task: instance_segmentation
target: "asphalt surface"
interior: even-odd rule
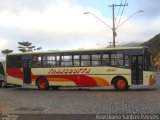
[[[12,114],[16,115],[20,114],[24,115],[29,114],[39,115],[38,114],[44,115],[46,116],[47,114],[53,117],[52,115],[65,114],[75,115],[78,114],[89,114],[87,115],[94,114],[92,115],[101,114],[159,114],[160,112],[160,91],[159,89],[151,88],[132,88],[131,90],[127,91],[115,91],[114,89],[110,88],[83,88],[79,89],[75,88],[67,88],[65,89],[63,88],[59,90],[53,90],[41,91],[36,88],[33,88],[23,87],[21,88],[1,88],[0,91],[0,112],[3,114]]]

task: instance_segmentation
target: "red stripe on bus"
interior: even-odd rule
[[[12,69],[7,69],[7,71],[6,71],[8,75],[13,77],[23,79],[23,71],[20,69],[14,68],[10,68]]]
[[[92,77],[85,75],[64,75],[60,76],[62,75],[41,75],[48,79],[54,79],[53,80],[50,80],[53,82],[54,80],[55,79],[57,78],[66,79],[66,81],[68,80],[73,81],[76,85],[77,86],[99,86],[99,83],[97,82],[101,82],[102,87],[103,86],[106,86],[110,84],[105,80],[100,79],[102,80],[100,81],[101,80],[96,80],[97,78]],[[23,79],[23,73],[22,69],[12,68],[11,69],[7,69],[7,74],[10,76],[21,79],[22,81]],[[32,81],[37,79],[40,76],[42,76],[40,75],[33,75],[31,72],[31,77]]]
[[[58,75],[54,75],[52,76],[46,76],[46,78],[50,79],[48,78],[52,78],[54,81],[54,78],[58,78],[67,79],[72,81],[78,86],[97,86],[97,82],[91,77],[84,75],[64,75],[62,76]]]

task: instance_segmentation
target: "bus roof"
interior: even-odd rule
[[[129,50],[144,49],[149,47],[144,46],[140,46],[138,47],[121,47],[111,48],[107,48],[93,49],[84,49],[70,50],[56,50],[42,51],[37,51],[31,52],[33,51],[30,52],[16,53],[7,54],[7,56],[10,55],[18,55],[33,54],[50,54],[54,53],[52,54],[65,53],[69,53],[84,52],[90,52],[94,51],[92,52],[97,51],[114,51],[125,50]]]

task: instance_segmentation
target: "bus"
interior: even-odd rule
[[[150,53],[149,47],[140,46],[142,47],[128,47],[114,48],[92,49],[66,50],[57,50],[41,52],[36,52],[14,53],[6,55],[6,74],[6,83],[10,84],[21,85],[28,84],[32,85],[36,85],[40,90],[46,90],[50,88],[57,89],[62,86],[67,87],[88,87],[113,86],[117,90],[126,90],[132,85],[144,85],[148,86],[150,85],[154,85],[155,81],[154,71],[152,65],[152,59]]]

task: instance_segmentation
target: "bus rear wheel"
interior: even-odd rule
[[[37,82],[37,85],[40,90],[48,90],[49,88],[49,84],[47,79],[45,78],[39,78]]]
[[[114,83],[114,88],[117,90],[121,91],[128,90],[128,85],[127,81],[123,78],[117,78]]]

